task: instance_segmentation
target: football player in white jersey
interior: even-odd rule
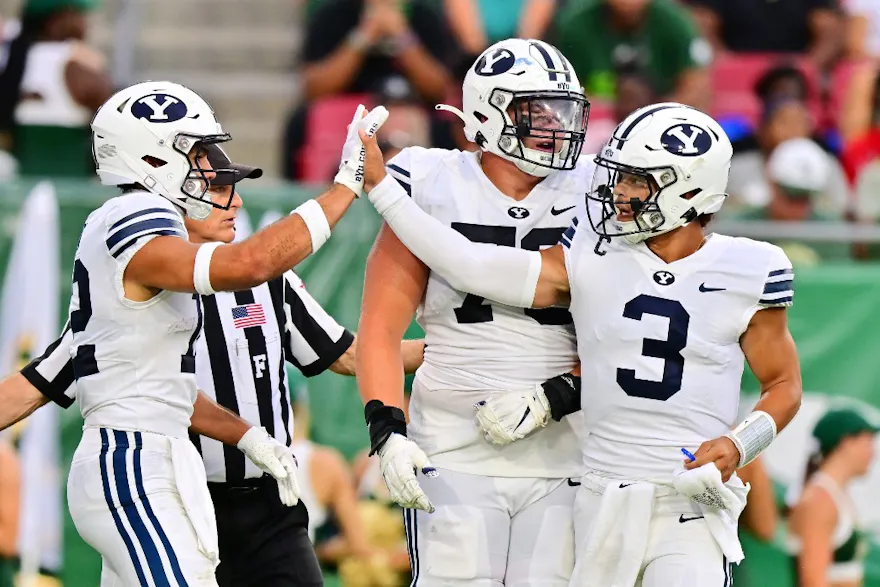
[[[71,354],[85,430],[70,467],[67,496],[71,514],[81,536],[104,557],[104,585],[216,585],[217,544],[216,525],[200,456],[188,438],[188,429],[237,446],[256,464],[279,479],[280,500],[289,506],[297,503],[296,471],[291,452],[263,429],[251,426],[197,393],[194,348],[202,324],[198,295],[253,287],[283,273],[320,246],[357,193],[341,184],[240,244],[192,244],[188,240],[183,218],[205,219],[216,205],[207,190],[215,174],[206,158],[206,146],[228,140],[208,103],[189,89],[169,82],[143,82],[119,91],[98,110],[91,125],[96,171],[103,184],[120,186],[122,192],[88,216],[75,256],[69,322],[73,338]],[[353,180],[358,164],[344,163],[341,175]],[[212,406],[217,418],[204,418],[205,406]],[[382,120],[366,118],[354,127]]]
[[[414,583],[420,585],[567,586],[573,566],[573,502],[582,465],[576,433],[581,426],[580,415],[565,416],[579,408],[578,378],[569,374],[578,365],[572,317],[565,308],[523,309],[488,302],[455,288],[411,254],[387,227],[383,227],[368,262],[360,324],[357,375],[372,443],[393,499],[404,506]],[[538,40],[509,39],[493,45],[478,58],[463,82],[463,111],[452,110],[465,120],[465,134],[482,149],[476,152],[409,147],[394,157],[386,166],[393,180],[423,210],[470,241],[534,251],[555,244],[574,216],[590,181],[592,164],[579,162],[589,105],[570,63],[555,47]],[[538,397],[525,420],[539,421],[543,429],[507,447],[489,444],[474,425],[474,404],[495,396]],[[414,381],[407,428],[402,410],[402,372],[399,340],[417,311],[426,339],[424,362]],[[412,469],[411,458],[425,471],[417,485]]]
[[[798,412],[802,390],[797,352],[787,326],[786,310],[793,300],[793,267],[776,245],[704,232],[705,224],[724,202],[732,147],[720,126],[710,116],[682,104],[662,103],[639,109],[623,121],[594,160],[597,166],[587,197],[587,209],[563,235],[560,245],[537,252],[471,243],[413,205],[393,177],[386,177],[375,141],[366,139],[365,190],[400,240],[452,287],[507,304],[540,307],[568,303],[575,322],[583,382],[583,414],[587,423],[582,452],[587,469],[575,508],[577,563],[571,584],[661,587],[729,585],[729,563],[743,559],[735,527],[747,492],[733,472],[759,456]],[[480,426],[496,438],[511,433],[539,398],[524,399],[511,395],[492,395],[478,410]],[[734,428],[745,359],[761,383],[762,395],[753,412]],[[401,456],[395,466],[403,470],[407,463]]]

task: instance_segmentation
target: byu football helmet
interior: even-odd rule
[[[230,135],[224,132],[209,104],[195,92],[179,84],[165,81],[150,81],[133,85],[116,93],[99,108],[92,122],[92,150],[98,176],[104,185],[139,184],[149,191],[163,196],[184,210],[189,217],[198,220],[206,218],[214,205],[207,194],[209,183],[206,169],[192,163],[188,155],[196,145],[214,144],[230,140]]]
[[[483,150],[513,162],[524,172],[537,177],[546,177],[554,170],[573,169],[582,149],[590,106],[572,66],[559,50],[544,41],[527,39],[506,39],[487,48],[467,72],[462,87],[462,110],[446,105],[438,105],[437,109],[451,111],[463,120],[465,137]]]
[[[591,188],[587,195],[590,222],[599,235],[606,238],[622,236],[631,244],[668,232],[719,210],[727,197],[726,191],[732,155],[731,142],[719,124],[710,116],[694,108],[678,103],[658,103],[636,110],[617,126],[611,137],[595,158],[596,167]],[[616,187],[621,184],[638,186],[646,190],[647,198],[624,200],[624,189]]]

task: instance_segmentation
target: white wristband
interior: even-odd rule
[[[310,199],[299,206],[291,213],[300,215],[307,227],[309,231],[312,243],[312,253],[315,253],[329,238],[331,234],[329,223],[319,203],[315,199]]]
[[[743,467],[751,462],[772,443],[778,433],[775,421],[768,413],[759,410],[753,412],[738,426],[726,436],[732,440],[740,454],[740,460],[737,468]]]
[[[216,293],[210,281],[210,269],[211,259],[216,249],[224,243],[215,242],[201,245],[198,249],[194,265],[193,276],[193,280],[195,291],[202,295],[211,295]]]

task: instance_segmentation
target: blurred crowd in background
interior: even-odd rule
[[[392,114],[379,135],[386,158],[409,146],[471,149],[457,120],[432,108],[439,103],[461,105],[460,82],[476,57],[490,44],[508,37],[540,38],[555,44],[572,63],[591,103],[585,153],[595,152],[629,112],[662,99],[680,101],[708,111],[720,121],[735,145],[727,201],[718,222],[819,223],[843,233],[851,226],[877,227],[880,216],[880,0],[300,0],[296,6],[299,46],[291,74],[299,80],[299,93],[287,97],[287,114],[269,122],[278,129],[267,151],[274,160],[252,160],[284,180],[311,185],[326,184],[335,173],[347,123],[358,103],[386,105]],[[20,2],[0,1],[0,183],[17,177],[92,178],[88,125],[95,110],[122,83],[112,75],[111,58],[91,42],[95,14],[107,9],[97,0],[27,0]],[[349,586],[405,585],[409,568],[401,517],[385,504],[384,486],[375,464],[362,453],[350,462],[333,448],[309,442],[307,387],[298,383],[296,444],[313,536],[322,562]],[[839,418],[813,435],[823,442],[814,471],[828,463],[838,490],[868,470],[873,454],[856,440],[874,434],[873,426]],[[796,266],[878,259],[880,248],[868,242],[833,239],[818,240],[776,237]],[[754,486],[743,524],[758,540],[771,540],[777,531],[778,495],[759,461],[743,474]],[[0,561],[15,559],[15,453],[0,441]],[[812,512],[850,507],[842,493],[829,504],[807,491],[790,497],[782,512],[794,507],[793,531],[811,524]],[[214,84],[235,83],[222,70],[212,72]],[[247,0],[247,8],[257,10],[262,0]],[[262,31],[251,30],[255,43]],[[175,39],[183,50],[187,39]]]

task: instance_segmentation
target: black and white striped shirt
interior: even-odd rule
[[[289,446],[293,435],[293,421],[284,362],[288,361],[309,377],[322,373],[346,352],[354,340],[353,334],[337,323],[308,293],[299,277],[289,270],[283,276],[249,290],[201,296],[204,329],[196,344],[196,374],[200,390],[251,423],[265,427],[270,435]],[[28,381],[51,400],[66,408],[73,404],[77,395],[71,355],[74,340],[68,326],[61,337],[21,371]],[[206,437],[191,435],[203,457],[209,482],[232,482],[262,476],[262,471],[247,459],[237,448]]]

